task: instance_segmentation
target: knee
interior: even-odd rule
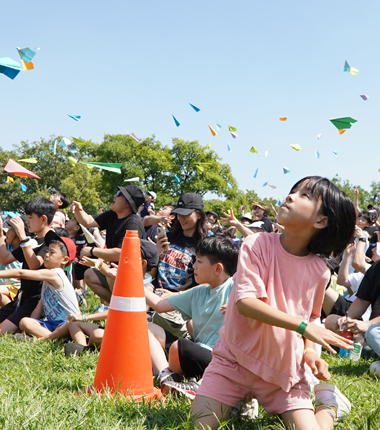
[[[376,344],[380,345],[380,324],[373,324],[375,325],[371,325],[366,332],[365,337],[368,344],[372,347],[372,345]]]
[[[84,274],[84,282],[87,284],[89,284],[93,282],[93,269],[88,269]]]
[[[89,341],[90,344],[94,344],[98,345],[101,344],[104,333],[104,330],[100,329],[97,329],[93,331],[90,336]]]
[[[31,319],[27,317],[25,317],[21,319],[19,325],[20,330],[25,331],[28,325],[28,321]]]

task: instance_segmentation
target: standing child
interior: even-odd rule
[[[333,428],[334,420],[350,412],[350,403],[333,384],[319,384],[315,386],[316,400],[316,411],[315,416],[310,398],[310,388],[305,378],[304,363],[308,364],[317,378],[326,381],[330,379],[327,363],[315,353],[315,341],[334,354],[331,344],[352,350],[352,342],[312,323],[319,318],[325,288],[329,280],[329,273],[325,262],[315,254],[328,255],[334,250],[341,252],[352,238],[355,224],[355,213],[353,205],[346,195],[327,179],[316,176],[304,178],[295,184],[279,208],[278,219],[286,228],[281,235],[273,233],[259,233],[246,238],[240,252],[238,267],[226,315],[225,325],[220,333],[220,340],[214,348],[212,361],[206,370],[203,380],[192,406],[192,415],[199,428],[218,427],[219,420],[226,417],[234,405],[241,400],[248,401],[255,397],[269,414],[280,414],[287,428],[302,430],[325,430]]]

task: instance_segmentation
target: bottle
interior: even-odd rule
[[[353,350],[350,351],[350,355],[349,356],[350,360],[354,362],[359,361],[363,347],[364,337],[363,335],[358,333],[354,335],[353,339],[354,343],[353,346]]]
[[[346,314],[346,322],[342,323],[340,327],[340,336],[341,336],[349,340],[353,340],[353,333],[349,330],[347,330],[347,322],[351,321],[351,318],[347,316],[347,312]],[[340,352],[339,354],[341,358],[349,358],[351,350],[347,349],[340,348]]]

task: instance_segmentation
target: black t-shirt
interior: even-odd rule
[[[98,215],[94,218],[101,230],[106,230],[106,245],[108,249],[117,248],[121,248],[127,230],[137,230],[140,239],[145,239],[146,237],[145,229],[140,216],[135,214],[131,214],[123,218],[119,219],[116,213],[110,210]]]
[[[269,218],[264,216],[264,217],[259,220],[264,223],[262,227],[265,231],[270,233],[273,232],[273,226],[272,222]]]
[[[363,300],[371,302],[372,310],[370,319],[380,316],[380,261],[376,261],[367,271],[362,281],[359,286],[357,293],[357,297]]]
[[[71,238],[74,242],[76,246],[76,257],[78,261],[80,258],[80,253],[81,249],[87,245],[87,241],[85,235],[83,234],[78,234]]]
[[[21,303],[25,303],[27,301],[33,301],[37,302],[40,298],[41,291],[42,285],[42,281],[34,281],[25,279],[21,279],[21,286],[15,299],[16,300],[21,293]],[[11,252],[12,254],[18,261],[22,263],[22,269],[29,269],[29,267],[21,247],[20,247]],[[44,257],[48,248],[45,244],[44,238],[39,238],[35,240],[37,240],[38,246],[33,249],[34,253],[38,256]],[[44,268],[43,264],[40,268]]]
[[[153,283],[156,288],[164,288],[176,292],[186,290],[197,285],[194,278],[194,270],[193,265],[195,261],[195,250],[197,242],[194,237],[187,237],[182,234],[184,233],[176,234],[169,232],[167,235],[170,243],[169,250],[161,252],[157,276]]]
[[[154,242],[156,243],[157,242],[158,232],[158,224],[154,224],[150,226],[145,228],[147,237],[147,239],[149,238]],[[166,233],[168,233],[168,231],[166,228]]]

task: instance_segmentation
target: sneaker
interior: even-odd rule
[[[314,388],[315,394],[315,399],[316,411],[322,408],[329,408],[333,413],[336,421],[345,417],[351,412],[351,405],[349,401],[340,391],[337,387],[332,384],[328,383],[317,384]]]
[[[81,290],[75,290],[75,292],[79,306],[87,306],[87,302],[84,296],[84,295]]]
[[[175,391],[183,394],[187,397],[191,399],[194,399],[197,393],[199,386],[199,384],[194,380],[196,379],[192,379],[187,382],[182,382],[170,381],[164,380],[166,381],[162,382],[161,389],[164,395],[174,390]],[[163,386],[165,391],[164,393],[163,388]]]
[[[379,376],[380,374],[380,361],[374,361],[370,366],[370,370],[369,368],[370,373],[376,376]]]
[[[99,313],[109,309],[109,307],[103,304],[101,304],[94,309],[94,313]]]
[[[22,342],[32,342],[34,341],[34,337],[23,333],[18,333],[13,336],[15,340]]]
[[[252,420],[257,418],[258,416],[259,409],[258,402],[256,399],[252,399],[251,401],[246,403],[247,402],[242,401],[238,402],[236,406],[231,410],[232,414],[236,414],[240,413],[241,416]]]
[[[167,395],[170,391],[170,389],[165,386],[164,383],[169,382],[181,382],[183,378],[183,376],[177,373],[173,372],[172,373],[168,373],[167,375],[163,377],[161,375],[160,382],[161,390],[164,395]]]
[[[92,346],[86,346],[79,344],[71,342],[66,344],[64,348],[64,352],[66,357],[70,357],[76,355],[76,356],[80,356],[86,351],[92,352],[96,351],[96,350],[95,346],[91,345]]]

